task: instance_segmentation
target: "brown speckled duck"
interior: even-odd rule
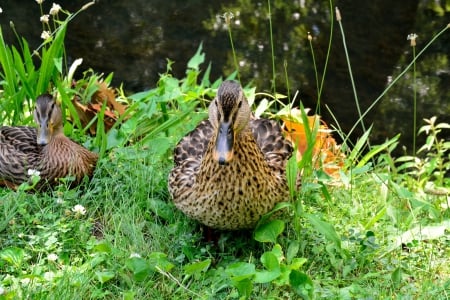
[[[293,151],[290,142],[284,139],[280,126],[273,120],[252,118],[251,111],[240,84],[234,81],[224,81],[218,90],[216,98],[209,105],[209,119],[201,122],[196,128],[181,140],[175,149],[174,156],[175,165],[169,176],[169,190],[175,204],[185,214],[211,228],[230,230],[254,228],[261,216],[272,210],[276,203],[289,200],[289,193],[285,172],[286,164]]]
[[[99,155],[89,151],[66,137],[63,132],[63,123],[61,110],[54,100],[51,95],[45,94],[37,97],[34,113],[34,119],[38,126],[37,128],[22,126],[11,127],[7,126],[0,127],[0,185],[5,185],[11,188],[15,188],[22,183],[29,180],[28,170],[35,170],[40,172],[41,179],[37,187],[48,187],[57,184],[59,179],[70,175],[75,177],[73,185],[79,184],[85,175],[90,177],[94,170]]]

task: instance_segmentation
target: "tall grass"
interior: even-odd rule
[[[0,299],[92,299],[287,299],[354,299],[417,298],[448,299],[448,239],[445,234],[449,227],[448,192],[450,163],[448,156],[450,144],[440,137],[450,126],[431,117],[419,130],[419,134],[427,134],[427,143],[416,151],[424,156],[395,158],[391,154],[398,143],[398,135],[379,145],[366,146],[371,134],[369,128],[352,147],[347,145],[344,164],[334,177],[325,172],[324,167],[316,163],[313,153],[319,130],[319,119],[310,127],[305,108],[300,104],[300,118],[304,125],[308,147],[299,162],[294,156],[289,162],[287,173],[292,199],[274,208],[287,214],[266,217],[253,232],[222,232],[216,245],[204,242],[199,225],[180,213],[168,199],[167,175],[171,167],[171,151],[177,141],[206,117],[206,108],[223,79],[210,80],[210,66],[202,69],[205,58],[201,45],[187,65],[185,78],[176,78],[171,72],[171,60],[153,89],[126,96],[129,106],[127,112],[111,130],[95,142],[95,137],[86,139],[101,146],[104,153],[92,180],[71,191],[64,184],[49,193],[36,194],[0,189]],[[2,49],[1,63],[11,67],[2,74],[3,99],[27,92],[24,81],[15,74],[29,51],[13,49],[0,41]],[[84,99],[91,92],[69,86],[71,76],[48,64],[49,91],[57,90],[72,115],[70,92],[77,93]],[[271,100],[262,101],[257,107],[257,115],[280,116],[270,103],[281,105],[280,95],[264,95]],[[56,58],[65,51],[56,49],[44,55]],[[14,123],[13,104],[7,112],[9,122]],[[88,73],[81,83],[90,82],[95,73]],[[32,77],[37,75],[39,68],[29,65]],[[39,79],[34,78],[30,88],[34,93]],[[254,98],[254,88],[245,88],[246,94]],[[393,81],[397,81],[411,68],[412,63]],[[297,184],[297,173],[302,175],[301,188]],[[292,110],[291,103],[283,109],[289,114]],[[324,80],[318,86],[318,102]],[[443,29],[426,47],[444,33]],[[101,112],[97,119],[101,125],[103,116]],[[365,111],[355,125],[361,124]],[[413,59],[419,59],[424,49]],[[376,101],[381,101],[384,91]]]

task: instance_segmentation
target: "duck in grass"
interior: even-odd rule
[[[289,190],[285,174],[286,164],[292,153],[293,149],[290,142],[283,137],[281,128],[275,121],[266,119],[254,119],[240,84],[234,81],[224,81],[219,88],[216,97],[209,106],[209,119],[201,122],[197,127],[180,141],[174,152],[175,165],[169,175],[169,191],[177,208],[190,217],[211,228],[226,230],[251,229],[255,227],[261,216],[272,210],[276,203],[289,200]]]
[[[17,126],[13,127],[7,126],[0,127],[0,185],[7,186],[14,189],[22,183],[30,180],[29,170],[39,171],[41,179],[36,188],[50,187],[59,183],[58,179],[68,176],[74,176],[73,185],[79,184],[84,177],[92,175],[98,158],[97,154],[89,151],[66,137],[63,132],[63,123],[61,110],[51,95],[45,94],[37,97],[34,113],[34,117],[37,127]]]

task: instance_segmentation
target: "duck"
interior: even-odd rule
[[[33,114],[37,127],[21,126],[0,126],[0,185],[15,189],[24,182],[30,182],[30,177],[34,174],[39,174],[40,179],[35,188],[39,189],[50,188],[60,183],[59,179],[69,176],[74,177],[71,187],[79,184],[85,176],[92,177],[98,158],[97,154],[88,150],[65,136],[63,132],[63,119],[61,109],[51,94],[44,94],[37,97]]]
[[[173,151],[174,166],[169,174],[168,189],[175,206],[190,218],[196,220],[211,229],[231,230],[254,229],[263,215],[271,211],[278,202],[289,201],[289,190],[286,177],[286,165],[293,152],[292,144],[284,138],[281,128],[276,121],[263,118],[255,118],[240,84],[233,80],[224,80],[219,87],[216,96],[211,102],[208,109],[208,119],[199,123],[197,127],[180,140]]]

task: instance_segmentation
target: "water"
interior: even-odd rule
[[[175,77],[183,77],[188,60],[202,42],[207,61],[212,63],[211,80],[229,74],[235,70],[224,14],[232,12],[231,27],[242,82],[256,85],[258,91],[273,91],[274,83],[278,92],[292,96],[298,91],[297,101],[301,100],[308,107],[314,108],[317,103],[317,89],[315,71],[307,33],[311,32],[316,64],[321,79],[330,38],[330,9],[328,1],[272,1],[271,5],[276,79],[274,82],[267,2],[247,1],[171,1],[151,0],[111,1],[102,0],[79,15],[69,27],[66,42],[68,55],[73,59],[82,57],[84,69],[92,68],[99,73],[114,73],[114,86],[124,82],[125,89],[131,93],[154,87],[160,74],[166,72],[167,58],[176,62],[172,66]],[[384,90],[390,78],[410,62],[413,53],[405,37],[412,32],[419,34],[417,51],[448,22],[448,15],[440,16],[427,6],[431,1],[392,1],[380,0],[375,2],[370,1],[335,1],[341,12],[352,69],[361,110],[365,111]],[[339,126],[347,133],[359,119],[338,23],[334,22],[331,50],[321,100],[320,112],[328,123]],[[436,115],[442,121],[450,122],[450,100],[449,32],[418,61],[418,120]],[[365,128],[374,123],[373,139],[379,143],[401,131],[404,143],[410,149],[412,134],[412,71],[375,106],[365,119]],[[13,20],[18,31],[33,45],[40,44],[39,6],[32,0],[6,0],[0,4],[3,10],[0,20],[4,33],[11,42],[15,40],[9,29],[9,21]],[[87,1],[59,1],[62,7],[74,12]],[[44,11],[49,11],[52,1],[44,1]],[[352,138],[361,135],[362,127],[358,126]]]

